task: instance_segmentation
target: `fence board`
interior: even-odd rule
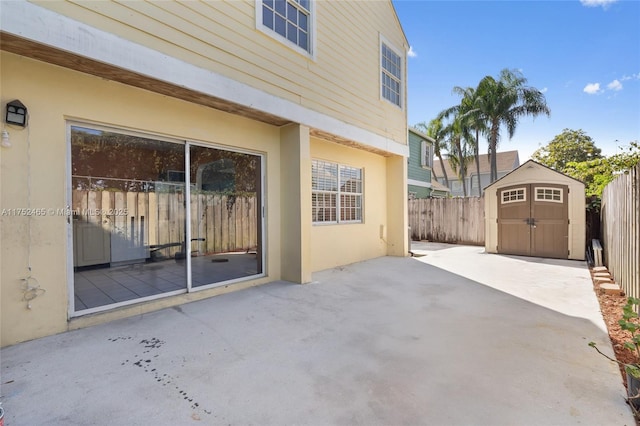
[[[76,220],[94,223],[103,227],[109,232],[119,234],[123,240],[137,246],[141,245],[145,246],[182,243],[185,237],[185,225],[191,226],[192,238],[205,240],[191,242],[192,250],[205,254],[233,251],[242,251],[256,247],[257,235],[256,197],[238,196],[224,196],[210,193],[192,194],[190,202],[192,217],[185,222],[184,193],[159,193],[73,190],[72,195],[72,207],[77,216]],[[183,248],[179,244],[163,249],[166,256],[172,256]],[[112,214],[115,210],[120,214]]]
[[[619,176],[604,188],[602,197],[601,212],[601,229],[605,263],[613,277],[620,285],[628,296],[640,297],[640,164],[632,169]]]
[[[484,245],[484,197],[459,198],[441,198],[415,199],[409,200],[409,224],[411,228],[411,235],[413,240],[426,240],[436,242],[452,243],[476,245]]]

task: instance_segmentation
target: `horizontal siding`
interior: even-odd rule
[[[316,1],[315,5],[317,29],[316,38],[316,61],[312,60],[255,29],[255,1],[122,1],[79,2],[80,1],[33,1],[43,7],[179,59],[226,76],[266,92],[389,138],[401,143],[406,143],[406,111],[380,99],[379,76],[379,33],[401,51],[405,46],[404,36],[397,22],[390,1],[349,2]]]
[[[431,169],[426,169],[421,166],[421,144],[423,140],[411,132],[409,132],[409,145],[410,155],[408,163],[408,178],[425,182],[431,182]]]

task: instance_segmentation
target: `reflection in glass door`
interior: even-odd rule
[[[186,291],[185,185],[185,145],[94,128],[70,126],[71,150],[71,190],[73,222],[74,311],[95,311],[107,305],[122,304],[134,300],[147,299],[174,292]]]
[[[73,266],[73,313],[90,313],[136,302],[218,285],[263,274],[262,226],[262,156],[225,150],[177,141],[163,141],[152,137],[104,128],[72,124],[69,129],[71,150],[71,191]]]
[[[191,287],[201,287],[263,274],[262,257],[261,184],[261,156],[194,145],[189,145],[189,154],[191,271]]]

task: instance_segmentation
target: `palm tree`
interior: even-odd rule
[[[430,121],[428,125],[424,122],[420,122],[414,126],[423,132],[434,140],[433,147],[435,156],[439,159],[445,181],[445,185],[449,188],[449,182],[442,155],[442,150],[447,148],[445,140],[444,124],[443,124],[441,119],[435,118]]]
[[[476,167],[476,171],[478,179],[478,195],[482,195],[481,192],[480,164],[479,159],[479,136],[481,132],[486,133],[487,127],[480,111],[475,106],[478,95],[478,91],[471,87],[463,88],[459,86],[454,86],[453,92],[462,96],[460,104],[452,107],[442,112],[445,116],[449,116],[453,114],[459,114],[468,128],[475,131],[475,138],[468,140],[474,152]]]
[[[467,168],[469,161],[472,157],[471,150],[473,146],[476,142],[471,134],[469,124],[464,116],[460,114],[455,114],[449,113],[448,116],[454,115],[443,130],[447,138],[449,154],[448,161],[462,183],[464,197],[468,195],[466,183],[467,172]],[[444,118],[443,114],[449,110],[445,110],[438,116],[440,119]]]
[[[513,136],[520,118],[529,115],[535,117],[541,114],[550,115],[550,110],[547,105],[544,94],[536,88],[526,86],[527,79],[517,70],[510,70],[505,68],[501,71],[499,81],[490,76],[484,77],[478,85],[474,104],[475,114],[486,123],[491,165],[491,182],[497,181],[497,163],[496,158],[497,148],[500,138],[500,128],[504,125],[507,130],[510,140]]]

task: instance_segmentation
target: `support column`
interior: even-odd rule
[[[395,155],[386,159],[387,185],[387,218],[388,223],[387,240],[387,255],[392,256],[407,256],[409,251],[408,221],[407,166],[407,162],[406,157]]]
[[[280,176],[281,188],[281,275],[283,280],[299,283],[306,283],[311,282],[310,236],[311,232],[311,162],[309,128],[298,124],[292,124],[282,127],[280,135],[281,169]]]

